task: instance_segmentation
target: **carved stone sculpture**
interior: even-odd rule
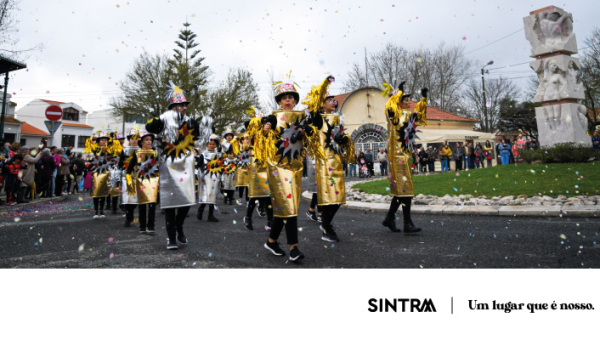
[[[573,32],[573,20],[572,15],[559,8],[553,6],[540,12],[536,11],[528,17],[524,18],[526,37],[530,42],[532,46],[532,52],[531,56],[534,57],[549,53],[560,52],[565,52],[569,54],[573,54],[577,52],[577,47],[575,35]]]

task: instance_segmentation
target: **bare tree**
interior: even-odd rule
[[[21,49],[15,48],[19,40],[18,34],[19,32],[17,25],[19,21],[17,20],[16,15],[20,10],[18,6],[19,1],[15,0],[0,0],[0,52],[3,52],[8,58],[18,58],[23,59],[23,55],[24,55],[30,52],[42,50],[43,44],[39,44]]]
[[[500,105],[503,100],[508,99],[518,99],[519,88],[511,81],[501,77],[499,78],[486,80],[485,88],[486,104],[484,107],[482,83],[477,80],[471,79],[467,86],[463,99],[464,101],[463,105],[467,110],[466,115],[470,117],[481,121],[482,130],[489,132],[494,131],[498,125],[500,117]]]
[[[271,69],[269,73],[269,84],[271,84],[269,87],[268,96],[269,96],[267,100],[262,102],[261,106],[265,108],[268,111],[274,111],[278,109],[278,105],[275,99],[275,93],[272,84],[275,82],[273,69],[271,66]]]
[[[587,117],[588,119],[588,132],[593,133],[600,124],[600,118],[597,111],[600,106],[600,28],[594,28],[591,35],[586,42],[588,46],[582,55],[581,62],[582,66],[577,75],[577,81],[583,83],[585,94],[585,98],[582,103],[587,107],[588,111]]]
[[[367,74],[363,73],[363,69],[357,62],[353,66],[343,87],[347,91],[351,91],[357,88],[367,86],[380,86],[385,82],[396,88],[402,81],[406,82],[405,89],[407,93],[413,94],[412,99],[420,100],[420,89],[427,87],[429,91],[430,105],[445,111],[453,111],[460,107],[460,97],[459,88],[467,82],[472,73],[473,61],[464,58],[464,47],[456,46],[447,46],[443,43],[433,50],[425,49],[408,50],[404,48],[390,43],[384,49],[369,56]]]

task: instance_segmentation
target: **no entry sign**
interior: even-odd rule
[[[62,108],[56,105],[50,105],[46,110],[45,114],[47,119],[51,121],[58,121],[62,118],[63,114]]]

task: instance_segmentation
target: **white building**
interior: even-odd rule
[[[66,103],[42,99],[35,99],[24,107],[20,109],[14,114],[14,118],[35,128],[35,130],[27,128],[27,133],[19,136],[22,145],[34,146],[39,144],[41,135],[40,137],[39,133],[48,131],[44,123],[47,119],[44,113],[49,105],[57,105],[61,107],[63,111],[63,116],[60,128],[55,133],[53,138],[49,138],[48,145],[63,147],[74,146],[73,151],[82,152],[84,148],[86,139],[92,136],[94,129],[92,126],[86,124],[88,112],[84,110],[78,105],[74,103]]]
[[[11,94],[7,93],[7,98],[6,103],[2,103],[3,97],[1,90],[0,92],[0,111],[2,108],[2,106],[5,106],[4,132],[4,140],[11,142],[20,141],[20,129],[21,123],[19,120],[15,119],[14,115],[17,104],[10,100],[12,96]]]
[[[112,115],[113,110],[111,109],[94,111],[86,116],[86,124],[93,127],[93,131],[98,131],[102,130],[115,131],[122,133],[125,132],[125,136],[134,126],[139,126],[143,131],[145,128],[145,124],[150,119],[140,116],[132,116],[127,119],[124,125],[122,117],[116,117]]]

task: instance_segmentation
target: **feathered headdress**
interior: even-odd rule
[[[312,88],[310,92],[305,98],[303,104],[307,105],[310,112],[316,112],[322,108],[324,102],[328,95],[328,88],[331,83],[335,81],[335,78],[332,76],[328,76],[320,85]]]
[[[184,91],[173,83],[172,81],[169,81],[170,87],[166,94],[166,99],[170,101],[168,108],[169,111],[171,109],[173,105],[180,104],[190,104],[191,102],[186,101],[186,99],[184,95]]]

